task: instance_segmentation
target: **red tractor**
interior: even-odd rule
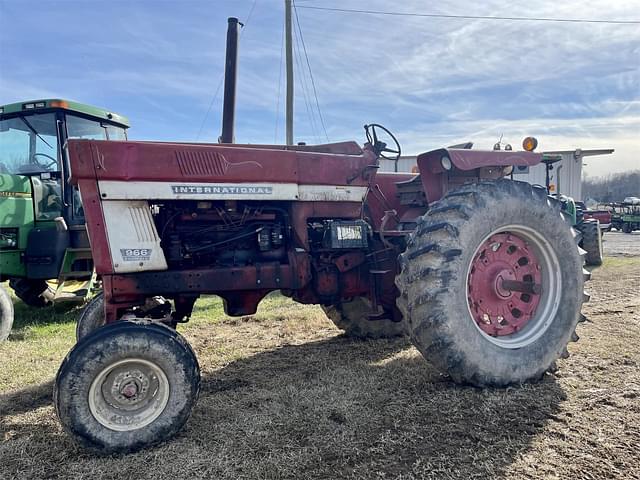
[[[377,173],[378,159],[388,151],[397,156],[401,148],[385,128],[369,124],[367,143],[361,148],[354,142],[309,146],[151,143],[73,140],[68,143],[72,175],[81,192],[96,269],[102,277],[104,296],[94,298],[77,325],[80,340],[67,356],[55,380],[55,402],[62,425],[83,445],[103,451],[131,451],[169,438],[184,425],[199,392],[199,367],[193,351],[176,330],[177,324],[187,321],[200,294],[216,294],[223,298],[227,315],[250,315],[267,293],[278,290],[300,303],[321,304],[330,319],[350,336],[381,337],[407,334],[423,356],[456,381],[481,386],[507,386],[539,378],[567,354],[567,342],[578,339],[574,330],[581,317],[584,281],[588,278],[575,234],[557,202],[544,189],[504,178],[515,165],[535,165],[542,155],[531,152],[440,149],[418,156],[419,174]],[[390,137],[391,147],[379,138],[381,131]]]
[[[73,182],[80,188],[96,272],[102,277],[103,293],[87,306],[77,324],[78,342],[65,359],[55,380],[54,399],[59,419],[67,431],[84,446],[103,452],[131,451],[169,439],[185,424],[199,393],[200,375],[196,356],[175,326],[188,320],[200,294],[220,295],[228,315],[251,315],[268,292],[278,291],[298,302],[321,305],[330,319],[349,336],[379,338],[406,334],[424,357],[456,381],[481,386],[505,386],[538,379],[566,354],[568,342],[578,340],[574,329],[582,318],[583,284],[588,278],[573,222],[544,188],[506,179],[515,166],[535,166],[543,156],[533,152],[534,140],[525,141],[525,151],[481,151],[453,148],[435,150],[417,156],[418,174],[378,173],[379,158],[398,159],[401,147],[391,133],[379,125],[367,125],[365,146],[352,142],[310,146],[195,144],[69,140],[68,153]],[[225,108],[222,141],[233,141],[233,109]],[[233,90],[225,84],[225,105],[232,104]]]

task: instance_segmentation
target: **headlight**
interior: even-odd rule
[[[444,155],[446,156],[442,156],[440,162],[443,169],[447,171],[451,170],[452,166],[452,164],[451,160],[448,156]]]

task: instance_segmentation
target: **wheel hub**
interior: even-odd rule
[[[130,399],[135,396],[138,392],[138,387],[135,383],[131,383],[126,385],[121,389],[121,394],[128,399]]]
[[[157,388],[157,377],[153,372],[149,372],[148,369],[127,369],[114,371],[107,377],[107,381],[103,388],[108,387],[109,381],[111,384],[110,391],[105,393],[107,394],[105,398],[110,403],[115,406],[123,407],[140,403],[146,398],[150,385],[153,389]]]
[[[117,431],[128,431],[144,427],[155,420],[163,411],[167,403],[169,395],[169,384],[166,376],[158,365],[143,359],[125,359],[105,368],[92,383],[89,395],[89,407],[95,419],[104,426]]]
[[[467,294],[469,307],[475,322],[482,331],[491,336],[502,336],[511,335],[521,330],[533,317],[539,304],[542,293],[541,279],[542,275],[539,261],[536,254],[525,240],[515,233],[503,232],[491,235],[478,249],[472,261],[468,276],[468,289]]]

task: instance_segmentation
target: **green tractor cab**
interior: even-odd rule
[[[68,183],[70,173],[65,141],[72,138],[111,140],[127,140],[128,119],[104,109],[60,99],[47,99],[17,103],[0,106],[0,282],[8,281],[17,296],[30,306],[41,307],[57,302],[83,302],[93,283],[93,265],[79,190]],[[13,310],[6,306],[0,309],[0,341],[8,337],[13,321]],[[7,303],[7,291],[0,291],[0,296]]]

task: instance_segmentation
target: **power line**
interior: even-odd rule
[[[549,22],[572,23],[618,24],[619,25],[631,24],[633,25],[640,24],[640,20],[608,20],[586,19],[560,18],[530,17],[492,16],[466,15],[438,14],[421,13],[399,12],[369,10],[338,8],[324,7],[305,5],[301,5],[296,8],[347,13],[355,13],[377,15],[420,17],[437,18],[462,19],[490,20],[511,21],[528,21]]]
[[[196,137],[196,141],[199,140],[203,130],[205,124],[212,109],[214,103],[217,98],[224,79],[224,70],[220,78],[217,88],[216,87],[215,93],[211,100],[207,110],[203,119],[200,126],[198,133]]]
[[[196,141],[199,140],[206,122],[219,93],[221,87],[224,79],[224,68],[220,78],[215,93],[210,102],[206,113],[201,123],[198,133],[196,137]],[[243,28],[240,32],[240,37],[244,31],[244,27],[248,25],[257,3],[257,0],[254,0],[251,8],[243,24],[242,23]]]
[[[307,53],[306,44],[305,44],[297,11],[297,7],[294,1],[293,5],[296,21],[300,36],[309,73],[313,90],[314,95],[319,118],[326,138],[328,143],[330,141],[327,132],[323,117],[321,111],[314,79],[310,64],[309,58]]]
[[[254,0],[254,1],[250,10],[244,23],[245,28],[246,27],[250,20],[256,6],[257,2],[257,0]]]
[[[315,117],[309,93],[307,78],[303,69],[303,64],[301,58],[301,53],[298,30],[294,29],[293,31],[293,35],[295,43],[294,54],[298,70],[299,70],[300,74],[296,76],[301,88],[306,109],[311,129],[311,131],[316,143],[320,143],[318,133],[318,129],[315,121]]]

